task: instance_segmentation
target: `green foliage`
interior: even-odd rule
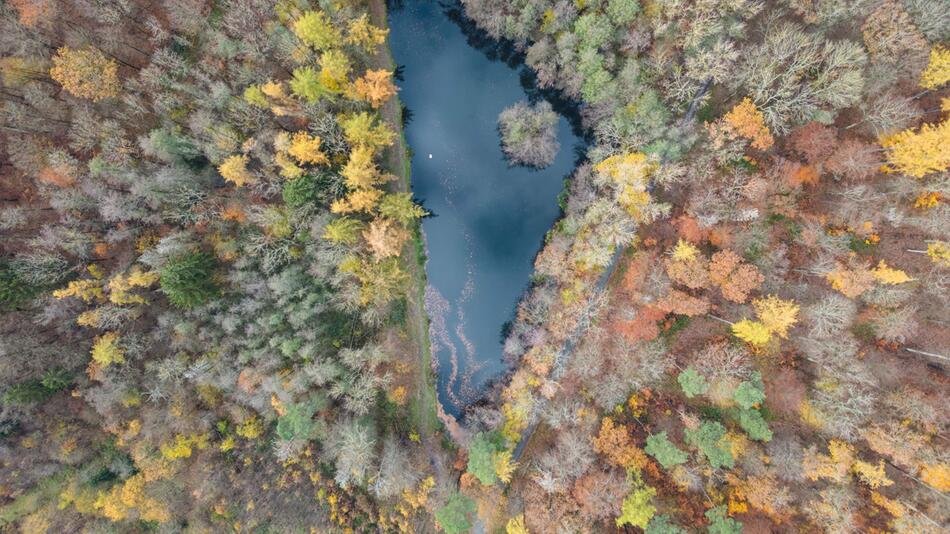
[[[4,404],[21,406],[41,402],[68,387],[72,381],[72,376],[63,369],[54,369],[48,371],[39,379],[28,380],[11,386],[3,395],[2,400]]]
[[[475,476],[482,484],[487,485],[494,484],[497,480],[494,464],[494,454],[498,449],[495,443],[491,440],[489,435],[481,431],[475,436],[469,449],[469,459],[467,468],[467,472]]]
[[[659,515],[653,517],[645,530],[645,534],[687,534],[687,531],[671,522],[670,518],[665,515]]]
[[[213,256],[202,252],[194,252],[169,261],[161,270],[160,277],[160,286],[172,304],[180,308],[193,308],[206,302],[220,293],[213,279],[216,262]]]
[[[178,131],[165,128],[153,129],[149,134],[147,145],[147,152],[168,163],[184,165],[194,168],[202,166],[206,160],[200,149],[187,137]]]
[[[39,288],[33,286],[22,280],[15,270],[10,267],[7,263],[0,263],[0,309],[6,309],[13,308],[30,300],[39,292]]]
[[[718,506],[706,511],[705,516],[710,522],[708,529],[711,534],[741,534],[742,530],[742,524],[728,517],[725,506]]]
[[[284,414],[278,418],[275,432],[279,438],[289,441],[298,440],[307,440],[313,437],[316,427],[315,423],[312,419],[315,409],[313,405],[309,403],[298,403],[287,406]]]
[[[757,371],[754,371],[750,380],[741,382],[734,393],[734,399],[740,407],[746,410],[753,408],[754,405],[764,402],[765,398],[764,385],[761,378],[761,374]]]
[[[311,67],[300,67],[293,70],[293,75],[289,83],[291,90],[294,95],[304,99],[310,103],[315,103],[323,97],[333,94],[322,85],[318,72]]]
[[[725,438],[726,430],[719,422],[704,421],[698,429],[685,429],[686,442],[699,449],[707,459],[712,467],[716,469],[723,467],[731,468],[735,466],[729,443]]]
[[[268,99],[259,86],[255,85],[251,85],[246,88],[243,94],[244,100],[250,104],[262,108],[267,108],[269,105]]]
[[[411,193],[402,193],[398,192],[385,195],[379,205],[379,211],[381,215],[397,221],[406,226],[426,215],[426,211],[420,206],[413,202]]]
[[[639,527],[645,529],[654,515],[656,510],[655,506],[651,502],[657,492],[653,487],[647,486],[641,480],[639,474],[634,474],[630,491],[623,501],[621,514],[616,520],[616,525],[620,527],[627,524]]]
[[[666,469],[686,462],[688,457],[686,453],[678,448],[668,440],[666,431],[649,436],[646,440],[646,446],[644,450],[653,457]]]
[[[638,0],[607,0],[606,13],[615,26],[621,26],[625,25],[633,21],[640,12],[640,6]]]
[[[448,500],[444,506],[435,512],[435,518],[442,530],[448,534],[459,534],[469,531],[472,527],[471,515],[476,511],[476,504],[472,499],[460,494],[456,494]]]
[[[709,385],[704,377],[697,372],[694,368],[689,367],[678,375],[677,380],[687,398],[692,398],[698,395],[703,395],[708,391]]]
[[[306,174],[295,179],[287,180],[284,185],[282,195],[284,202],[291,208],[298,209],[309,205],[317,201],[320,197],[319,183],[315,177],[308,174]]]
[[[772,433],[762,415],[758,410],[750,409],[745,409],[740,411],[739,416],[739,422],[744,431],[748,434],[751,439],[765,442],[770,441],[772,437]]]

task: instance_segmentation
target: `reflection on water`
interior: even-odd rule
[[[545,233],[558,216],[557,196],[576,161],[572,148],[581,142],[566,119],[559,120],[559,139],[562,148],[553,165],[541,171],[509,167],[502,156],[496,124],[498,113],[516,101],[540,96],[536,90],[527,94],[522,81],[531,80],[512,53],[484,47],[488,42],[457,16],[459,12],[432,0],[404,0],[390,11],[391,44],[396,63],[404,67],[400,98],[413,115],[406,127],[407,141],[412,150],[412,181],[414,193],[434,215],[422,221],[428,255],[426,305],[431,322],[430,334],[439,383],[439,396],[447,412],[457,416],[463,406],[475,398],[487,382],[503,373],[501,330],[512,317],[519,297],[528,283],[534,258]]]

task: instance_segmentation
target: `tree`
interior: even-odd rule
[[[797,315],[799,310],[799,306],[793,302],[780,299],[774,295],[770,295],[764,299],[757,299],[753,301],[753,306],[756,311],[759,320],[768,330],[771,334],[775,334],[782,338],[787,338],[787,329],[797,323]]]
[[[321,138],[318,136],[310,136],[307,132],[299,131],[293,134],[291,138],[288,153],[296,159],[300,164],[323,165],[328,163],[328,158],[321,150]]]
[[[888,285],[898,285],[914,280],[901,270],[892,268],[887,266],[884,260],[881,260],[876,268],[870,271],[876,280],[880,283]]]
[[[469,458],[467,468],[467,472],[475,476],[483,485],[493,485],[497,480],[497,478],[494,466],[494,455],[497,450],[497,446],[485,432],[479,432],[474,438],[469,448]]]
[[[378,168],[374,162],[374,152],[372,148],[364,145],[358,145],[351,152],[348,160],[341,173],[345,180],[348,187],[353,190],[364,189],[369,189],[393,179],[393,175],[380,173]]]
[[[435,512],[435,517],[441,529],[448,534],[460,534],[469,531],[472,527],[471,515],[476,511],[476,502],[461,494],[454,494],[444,506]]]
[[[289,441],[302,440],[308,440],[312,438],[316,430],[316,426],[313,420],[313,416],[315,409],[311,403],[303,402],[286,405],[283,414],[278,417],[275,432],[277,436],[281,439]]]
[[[653,517],[645,530],[645,534],[688,534],[685,530],[671,522],[670,518],[665,515],[659,515]]]
[[[340,217],[329,222],[324,229],[323,238],[339,244],[351,245],[357,242],[362,232],[363,223],[357,220],[346,217]]]
[[[748,434],[751,439],[759,441],[767,442],[772,439],[772,433],[759,410],[751,409],[744,409],[739,412],[739,423],[743,430]]]
[[[746,96],[740,103],[735,105],[723,118],[724,122],[738,135],[751,141],[753,147],[760,150],[766,150],[772,146],[774,140],[766,125],[764,116],[757,108],[752,100]]]
[[[720,423],[712,421],[703,421],[697,429],[686,428],[685,435],[687,443],[699,449],[713,468],[718,469],[722,467],[734,468],[734,458],[731,451],[731,447],[726,437],[726,430]]]
[[[390,30],[377,27],[370,23],[368,15],[364,13],[360,16],[351,20],[348,25],[346,43],[361,47],[366,53],[370,53],[374,52],[376,48],[384,43]]]
[[[656,510],[655,506],[652,504],[652,500],[656,493],[655,488],[645,485],[640,478],[640,474],[635,474],[632,481],[630,491],[624,499],[620,515],[615,522],[618,527],[629,524],[640,528],[645,529],[654,515]]]
[[[950,119],[937,125],[925,124],[916,132],[907,130],[882,139],[880,144],[885,148],[889,166],[884,167],[886,172],[899,172],[917,178],[921,178],[930,174],[947,170],[950,166]]]
[[[710,534],[742,534],[742,524],[732,519],[727,516],[727,510],[725,506],[717,506],[705,512],[705,517],[711,522],[708,528]]]
[[[936,89],[950,81],[950,49],[938,44],[931,48],[929,62],[926,69],[922,72],[920,86],[926,89]]]
[[[99,50],[89,47],[82,49],[72,49],[68,47],[61,47],[52,59],[53,65],[50,70],[50,76],[59,83],[70,93],[75,96],[96,101],[116,97],[119,92],[120,85],[118,77],[118,68],[116,62],[108,58]]]
[[[645,452],[655,458],[665,469],[669,469],[675,466],[686,462],[688,457],[686,453],[679,449],[668,440],[666,431],[649,436],[646,440]]]
[[[413,202],[412,197],[412,193],[405,192],[405,193],[396,192],[384,196],[379,205],[379,213],[383,216],[394,220],[407,227],[408,227],[415,221],[425,216],[427,213],[422,207]]]
[[[689,367],[678,375],[677,380],[687,398],[692,398],[696,396],[705,394],[709,387],[709,385],[704,377],[697,372],[694,368]]]
[[[325,96],[331,95],[333,92],[323,85],[320,75],[314,68],[307,66],[294,69],[289,85],[293,94],[305,100],[310,103],[315,103]]]
[[[771,330],[760,322],[744,319],[733,324],[731,328],[732,333],[738,338],[752,345],[761,347],[767,345],[771,339]]]
[[[523,165],[536,168],[544,168],[552,163],[560,147],[557,137],[557,127],[559,118],[549,103],[544,101],[532,106],[525,102],[519,102],[503,110],[498,117],[498,126],[501,137],[502,149],[512,165]]]
[[[645,454],[633,442],[628,429],[625,425],[616,425],[611,417],[604,417],[598,434],[591,442],[595,451],[605,457],[613,465],[627,469],[642,468],[647,462]]]
[[[256,177],[248,169],[249,158],[245,155],[232,155],[225,159],[218,167],[218,171],[224,179],[234,183],[236,187],[241,187],[245,185],[256,183]]]
[[[373,149],[374,154],[376,149],[390,146],[395,138],[395,134],[384,122],[380,121],[376,113],[361,112],[344,118],[340,123],[347,142],[354,146],[363,146]]]
[[[746,380],[741,382],[734,393],[734,399],[741,408],[746,409],[751,409],[756,405],[765,401],[764,385],[761,379],[761,374],[757,371],[753,372],[750,380]]]
[[[119,335],[115,332],[110,332],[96,337],[91,354],[94,361],[104,368],[114,363],[125,363],[125,351],[119,342]]]
[[[369,102],[374,109],[378,108],[398,92],[392,81],[392,74],[390,71],[379,69],[381,70],[368,70],[363,77],[357,79],[354,83],[354,90],[357,97]]]
[[[759,288],[764,280],[764,276],[752,265],[742,262],[741,258],[730,250],[724,250],[715,253],[712,257],[709,266],[709,279],[715,284],[720,286],[723,297],[733,302],[742,303],[747,299],[750,292]]]
[[[159,282],[162,290],[166,295],[171,303],[180,308],[193,308],[202,304],[219,294],[219,289],[214,280],[214,271],[216,267],[216,262],[213,256],[203,252],[194,252],[171,260],[161,269]]]
[[[293,23],[293,31],[298,38],[306,44],[317,50],[323,50],[339,46],[342,42],[342,36],[332,23],[327,15],[320,11],[307,11]]]

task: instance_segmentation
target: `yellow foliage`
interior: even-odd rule
[[[826,478],[841,484],[846,480],[855,458],[854,448],[848,443],[837,440],[832,440],[829,445],[829,455],[818,453],[814,446],[806,449],[803,464],[804,475],[811,480],[816,481],[821,478]]]
[[[125,274],[120,273],[116,275],[109,281],[108,286],[110,291],[109,298],[110,302],[121,305],[132,304],[147,304],[145,298],[140,295],[128,293],[135,288],[147,288],[158,282],[160,277],[159,273],[152,271],[147,272],[142,270],[140,266],[134,266],[129,273]]]
[[[792,301],[787,301],[779,298],[773,295],[770,295],[764,299],[759,299],[753,300],[753,306],[761,323],[766,327],[771,334],[775,334],[782,338],[787,338],[787,329],[797,323],[797,314],[799,310],[799,306]]]
[[[383,29],[371,24],[366,13],[354,19],[349,22],[346,40],[347,43],[363,48],[368,53],[372,53],[376,48],[384,43],[388,34],[389,29]]]
[[[908,282],[913,280],[904,271],[888,267],[882,259],[876,268],[871,270],[871,273],[880,283],[890,285],[896,285]]]
[[[827,274],[826,278],[833,288],[849,298],[855,298],[869,289],[873,285],[874,277],[866,268],[849,269],[844,266],[839,264],[835,270]]]
[[[321,150],[321,138],[318,136],[310,136],[307,132],[299,131],[293,134],[289,144],[288,153],[302,164],[320,165],[328,163],[328,158]]]
[[[389,257],[398,257],[405,243],[410,237],[409,233],[403,228],[395,224],[391,220],[377,218],[369,224],[367,228],[363,231],[363,236],[366,242],[373,254],[375,262],[378,262]]]
[[[504,483],[510,483],[514,472],[518,468],[518,463],[512,461],[512,450],[505,450],[503,451],[496,451],[493,455],[493,464],[494,470],[498,478]]]
[[[887,478],[885,471],[883,459],[878,461],[880,462],[876,465],[859,460],[856,460],[852,466],[852,471],[858,475],[859,479],[871,488],[875,489],[892,485],[894,482]]]
[[[96,101],[117,96],[120,88],[118,76],[118,64],[113,60],[108,58],[99,50],[89,47],[82,49],[71,49],[67,47],[60,47],[52,59],[53,65],[50,71],[50,76],[72,95]]]
[[[753,345],[762,347],[767,344],[771,339],[771,331],[762,323],[748,319],[744,319],[732,325],[732,332],[736,337]]]
[[[906,512],[905,507],[899,502],[888,498],[876,491],[871,491],[871,501],[876,505],[887,511],[889,513],[896,518],[900,518],[904,516]]]
[[[638,217],[642,209],[652,200],[647,190],[647,185],[652,174],[659,166],[644,154],[639,152],[612,156],[598,163],[594,168],[597,173],[611,179],[617,187],[617,202],[622,206],[634,217]]]
[[[93,360],[104,368],[113,363],[124,363],[124,349],[118,344],[119,336],[116,332],[110,332],[96,338],[91,353]]]
[[[341,173],[350,189],[368,189],[393,178],[391,174],[380,174],[379,170],[373,160],[374,156],[374,152],[373,148],[363,145],[358,145],[352,149],[349,159]]]
[[[950,492],[950,466],[944,463],[938,463],[923,467],[920,473],[920,478],[933,488],[945,493]]]
[[[945,171],[950,165],[950,121],[945,121],[937,125],[924,124],[918,132],[907,130],[882,139],[881,144],[887,151],[887,155],[890,165],[883,168],[887,172],[899,172],[913,177],[920,178],[932,173]]]
[[[937,206],[942,198],[940,192],[926,191],[919,194],[914,203],[914,208],[926,210]],[[950,101],[950,99],[946,100]]]
[[[950,266],[950,244],[940,241],[936,241],[929,244],[927,248],[927,255],[931,258],[934,263],[945,266]]]
[[[180,434],[176,435],[173,441],[165,444],[161,445],[160,450],[162,457],[167,460],[172,460],[191,457],[194,449],[202,450],[208,447],[209,441],[209,434],[193,434],[189,436]]]
[[[263,435],[264,427],[262,420],[258,416],[253,416],[237,426],[236,431],[237,435],[247,439],[256,439]]]
[[[737,134],[752,141],[752,146],[760,150],[766,150],[772,146],[774,140],[765,123],[764,116],[757,108],[752,100],[746,97],[723,117],[724,122],[730,126]]]
[[[524,516],[525,515],[521,514],[508,520],[506,524],[506,534],[530,534],[525,524]]]
[[[699,252],[698,248],[683,239],[680,238],[672,252],[672,258],[677,261],[688,261],[694,259]]]
[[[374,188],[372,189],[361,189],[354,191],[344,199],[338,199],[331,204],[331,212],[338,214],[357,212],[364,212],[369,213],[374,212],[379,201],[383,195],[383,191]]]
[[[927,89],[936,89],[950,81],[950,49],[940,45],[935,45],[930,52],[929,62],[921,77],[920,87]]]
[[[171,519],[171,514],[166,505],[161,501],[145,494],[145,477],[140,473],[131,477],[122,483],[114,486],[107,492],[101,492],[94,505],[104,517],[116,522],[131,518],[131,513],[137,511],[137,518],[144,521],[166,522]]]
[[[72,280],[65,288],[53,291],[53,296],[58,299],[62,299],[68,297],[73,297],[78,298],[89,304],[94,300],[99,301],[105,301],[104,292],[102,286],[98,281],[89,279]]]
[[[256,180],[255,176],[246,168],[249,162],[248,156],[244,155],[232,155],[224,160],[220,166],[219,164],[218,170],[222,177],[240,187],[246,184],[253,184]]]

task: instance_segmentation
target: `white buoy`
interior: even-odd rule
[[[433,156],[430,152],[430,154],[428,154],[428,158],[431,159],[433,158]]]

